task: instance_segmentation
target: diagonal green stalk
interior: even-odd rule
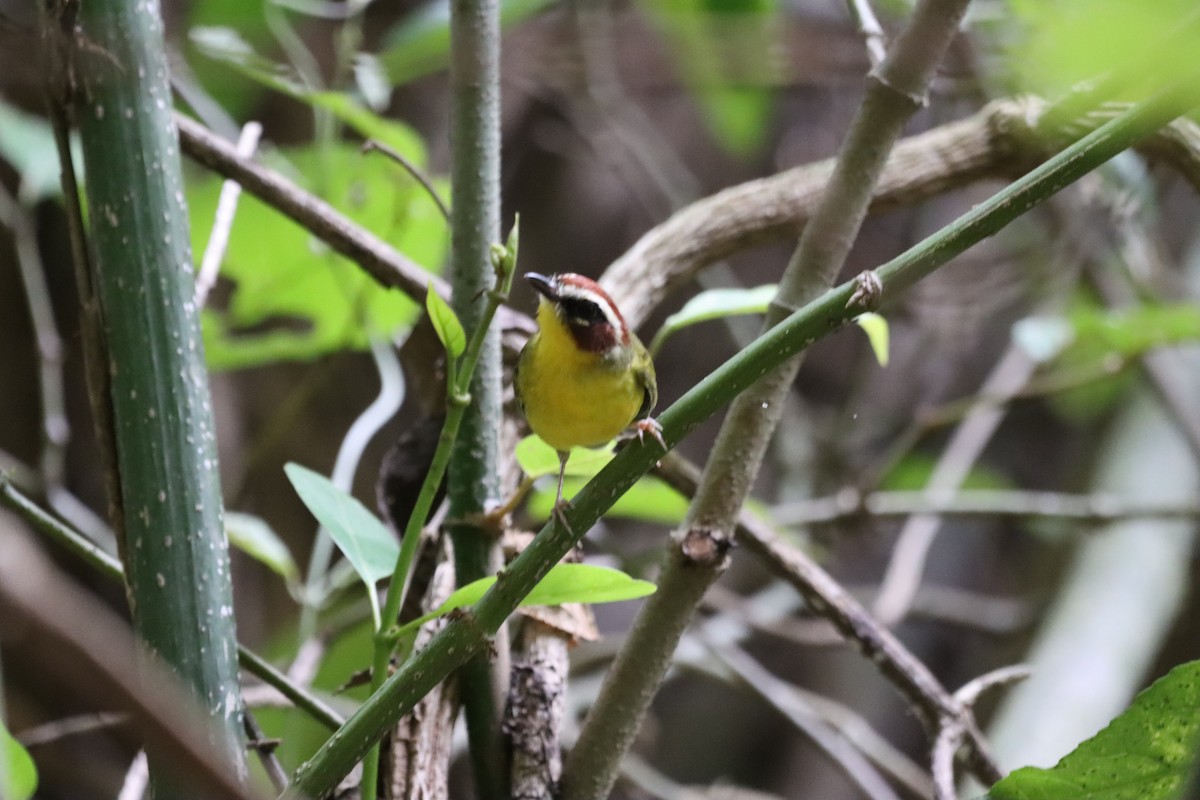
[[[479,325],[474,328],[460,363],[448,365],[447,412],[432,461],[404,530],[399,554],[387,591],[381,617],[382,625],[375,634],[371,674],[371,691],[373,696],[384,682],[391,656],[397,640],[393,630],[405,597],[422,530],[429,516],[437,491],[446,473],[458,434],[470,402],[469,390],[473,373],[480,360],[491,323],[497,310],[507,299],[515,270],[517,231],[515,225],[509,248],[492,258],[496,272],[496,288],[486,293],[486,305]],[[364,757],[362,791],[363,800],[375,800],[380,749],[376,743]]]
[[[626,447],[574,497],[566,516],[573,534],[553,518],[524,552],[497,576],[497,582],[470,612],[460,614],[420,652],[406,662],[298,772],[286,798],[320,797],[332,790],[373,743],[435,685],[488,645],[491,637],[535,585],[613,503],[652,467],[661,454],[654,444]],[[876,270],[886,300],[897,295],[974,244],[987,237],[1183,112],[1193,102],[1173,91],[1187,84],[1184,80],[1106,123],[921,243]],[[672,447],[765,373],[857,315],[862,309],[846,307],[858,285],[851,280],[825,293],[792,314],[698,383],[659,417],[665,439]]]

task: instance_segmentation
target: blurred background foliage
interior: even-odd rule
[[[1088,492],[1104,459],[1116,459],[1195,500],[1195,469],[1159,473],[1158,453],[1112,437],[1145,394],[1147,354],[1188,352],[1200,337],[1193,285],[1200,266],[1196,195],[1175,172],[1127,153],[1075,190],[974,248],[888,309],[892,361],[883,369],[858,331],[841,331],[811,349],[756,493],[755,513],[791,520],[792,533],[858,596],[874,599],[904,518],[851,513],[813,525],[792,510],[841,491],[916,490],[929,484],[958,420],[985,400],[980,388],[1006,353],[1028,361],[1028,378],[1005,386],[1002,420],[962,485],[971,489]],[[596,275],[673,210],[727,186],[833,155],[861,96],[868,55],[846,2],[824,0],[503,0],[503,198],[506,215],[522,214],[522,269]],[[283,476],[288,460],[328,473],[353,421],[375,398],[380,378],[367,346],[382,339],[402,343],[408,393],[397,413],[367,445],[351,485],[368,506],[385,449],[429,410],[436,366],[416,321],[421,304],[379,286],[296,224],[243,194],[217,285],[202,319],[218,421],[222,476],[228,509],[250,515],[250,543],[234,559],[239,637],[285,663],[296,656],[298,569],[306,561],[315,526]],[[259,158],[434,273],[444,265],[450,237],[437,207],[404,169],[378,154],[359,153],[364,138],[383,142],[429,176],[444,197],[450,149],[447,113],[448,4],[439,0],[163,0],[179,108],[231,140],[250,119],[265,126]],[[21,0],[0,0],[0,466],[102,537],[103,491],[84,388],[77,302],[62,219],[53,141],[43,114],[36,14]],[[1193,10],[1185,0],[977,1],[911,133],[964,117],[994,98],[1027,91],[1051,98],[1122,63],[1144,70],[1115,99],[1130,99],[1196,57],[1200,43],[1172,32]],[[999,665],[1022,660],[1095,526],[1006,516],[947,516],[899,634],[950,688]],[[781,797],[847,798],[861,796],[779,712],[704,654],[689,651],[654,705],[619,797],[676,796],[682,785],[730,784]],[[741,556],[709,603],[710,622],[725,620],[742,648],[781,679],[849,705],[911,759],[925,763],[926,739],[891,687],[860,656],[813,633],[797,597]],[[1117,708],[1170,666],[1200,656],[1192,549],[1184,545],[1156,637],[1138,641],[1129,676],[1097,688]],[[32,746],[46,797],[114,797],[129,758],[99,731]],[[345,713],[363,689],[333,693],[364,665],[370,637],[367,605],[335,568],[319,620],[330,647],[314,671],[313,684]],[[589,535],[588,555],[649,578],[680,500],[658,483]],[[942,226],[996,188],[985,182],[868,219],[844,274],[873,267]],[[740,346],[759,324],[750,317],[712,321],[677,331],[656,355],[661,395],[668,403]],[[644,339],[701,288],[758,286],[776,281],[794,243],[783,241],[738,253],[666,303],[641,331]],[[78,711],[21,667],[20,652],[4,653],[5,708],[15,734]],[[577,648],[573,703],[581,710],[634,611],[631,603],[597,610],[606,640]],[[294,768],[325,734],[296,711],[263,708],[266,733],[283,737],[280,758]],[[187,190],[197,262],[208,241],[222,181],[189,164]],[[890,35],[910,8],[905,0],[878,0],[876,10]],[[683,453],[702,463],[716,429],[714,421],[682,445]],[[123,608],[120,592],[80,573],[108,603]],[[47,393],[46,367],[63,375],[61,394]],[[544,518],[549,498],[542,492],[524,518]],[[511,304],[531,313],[534,296],[518,288]],[[1110,619],[1112,639],[1143,620]],[[1174,541],[1191,541],[1193,517]],[[1193,386],[1184,410],[1200,408]]]

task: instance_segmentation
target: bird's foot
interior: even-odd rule
[[[570,507],[569,500],[561,499],[555,503],[551,513],[553,519],[557,520],[570,536],[574,537],[575,533],[573,528],[566,517],[566,512]]]
[[[645,444],[645,436],[649,436],[658,442],[666,453],[669,449],[662,434],[663,429],[660,423],[655,419],[651,417],[646,418],[638,420],[634,423],[635,433],[640,443]]]

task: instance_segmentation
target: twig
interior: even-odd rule
[[[940,719],[961,717],[969,713],[940,683],[927,667],[835,580],[803,552],[787,543],[755,516],[741,510],[737,519],[736,532],[739,543],[766,563],[772,572],[789,583],[804,596],[815,613],[829,620],[846,640],[862,652],[913,706],[930,731],[936,730]],[[663,460],[659,475],[685,496],[692,496],[698,487],[699,469],[675,455]],[[986,755],[982,739],[975,735],[973,725],[968,728],[970,746],[974,747],[973,770],[986,777],[989,784],[999,779],[1000,773]]]
[[[129,720],[129,715],[121,713],[88,713],[54,720],[23,731],[14,736],[26,749],[55,742],[63,738],[107,729],[117,725],[126,724]]]
[[[866,796],[875,800],[898,800],[898,796],[865,757],[859,746],[829,720],[798,697],[793,691],[794,687],[778,678],[738,647],[726,645],[716,646],[709,644],[709,653],[734,673],[742,684],[783,714],[800,731],[825,753],[839,771]]]
[[[66,448],[71,432],[66,408],[63,372],[63,346],[54,315],[50,293],[38,247],[36,230],[31,214],[4,187],[0,186],[0,222],[9,228],[13,237],[19,269],[39,357],[39,384],[42,419],[42,443],[39,468],[47,497],[62,486]]]
[[[899,535],[881,585],[881,590],[873,605],[875,615],[885,625],[890,626],[903,619],[912,601],[924,570],[926,557],[941,524],[941,519],[937,514],[921,513],[910,517]],[[938,461],[925,489],[929,496],[951,493],[961,485],[1003,419],[1005,405],[988,405],[974,408],[957,429]],[[986,380],[980,394],[987,397],[1011,397],[1027,383],[1036,369],[1036,363],[1014,342]]]
[[[879,517],[924,514],[969,516],[1040,517],[1095,523],[1103,523],[1132,518],[1192,518],[1200,515],[1200,502],[1166,503],[1097,493],[1085,494],[1018,490],[880,491],[863,495],[853,488],[847,488],[835,495],[776,506],[770,515],[774,523],[783,526],[804,526],[850,519],[861,516]]]
[[[885,34],[868,0],[846,0],[847,8],[865,45],[870,65],[873,69],[878,66],[886,56]]]
[[[209,293],[216,281],[227,247],[242,187],[236,181],[227,179],[223,183],[219,196],[210,236],[196,278],[196,304],[201,307],[205,305]],[[250,159],[257,147],[262,131],[262,125],[252,120],[244,125],[235,147],[236,154],[241,158]]]
[[[974,726],[973,718],[968,716],[942,719],[932,750],[931,760],[936,800],[958,800],[955,788],[954,767],[955,756]],[[972,680],[955,692],[954,698],[966,708],[971,709],[982,692],[992,688],[1010,684],[1027,678],[1032,673],[1026,666],[1017,665],[1001,668]]]
[[[286,790],[288,783],[287,774],[274,752],[278,742],[271,743],[265,742],[265,735],[254,714],[246,708],[243,712],[243,725],[248,740],[247,747],[256,753],[272,785],[277,793],[281,793]]]
[[[450,210],[433,185],[429,177],[418,167],[395,149],[383,143],[373,139],[368,139],[363,144],[361,148],[362,153],[379,152],[402,167],[413,179],[417,181],[437,207],[446,221],[450,221]]]
[[[141,800],[145,795],[149,782],[149,774],[148,763],[145,751],[139,748],[126,773],[117,800]]]

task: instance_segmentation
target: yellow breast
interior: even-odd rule
[[[643,403],[644,389],[629,366],[628,359],[613,361],[579,349],[564,325],[555,318],[552,309],[539,309],[539,332],[527,343],[520,356],[516,381],[516,389],[529,425],[536,434],[557,451],[565,451],[577,446],[595,446],[608,442],[624,430],[633,420]]]

